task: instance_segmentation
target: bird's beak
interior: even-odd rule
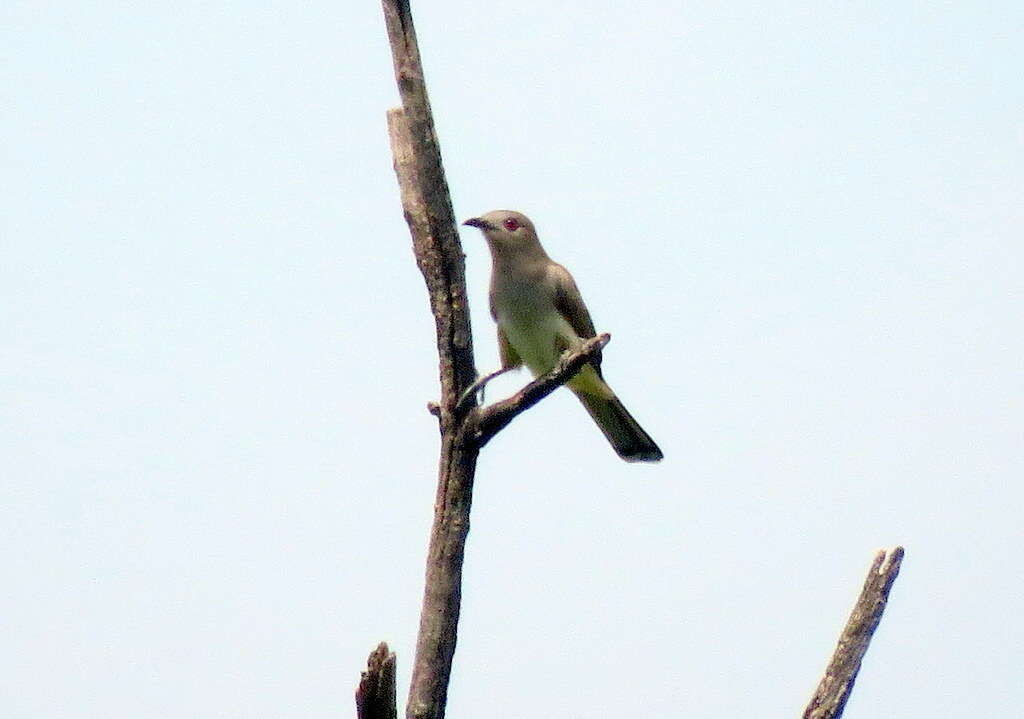
[[[466,220],[463,225],[475,227],[485,231],[498,229],[493,224],[481,218],[476,217]]]

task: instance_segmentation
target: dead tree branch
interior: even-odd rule
[[[435,321],[440,367],[441,400],[438,407],[442,438],[438,486],[435,499],[434,518],[428,550],[424,598],[406,715],[411,719],[443,717],[456,640],[461,598],[461,576],[466,538],[468,534],[473,482],[479,445],[463,431],[464,420],[453,411],[459,395],[475,377],[462,254],[436,142],[407,3],[384,0],[403,108],[388,111],[389,130],[405,215],[412,237],[417,263],[425,279]]]
[[[837,719],[841,716],[855,681],[871,639],[882,617],[891,588],[899,572],[904,553],[903,547],[898,546],[890,552],[881,551],[877,554],[869,571],[862,591],[842,632],[836,649],[825,673],[803,715],[803,719]]]
[[[358,719],[397,719],[396,688],[396,661],[395,654],[389,651],[388,645],[382,642],[369,656],[367,670],[362,673],[361,679],[355,694]]]
[[[389,131],[404,212],[412,237],[416,261],[424,277],[435,322],[440,368],[441,400],[439,404],[442,443],[434,521],[429,544],[424,597],[411,685],[406,710],[408,718],[443,718],[457,631],[461,597],[461,577],[465,544],[468,530],[478,444],[466,441],[453,409],[461,393],[476,377],[465,283],[464,263],[423,75],[423,71],[408,0],[384,0],[383,7],[402,107],[388,111]]]
[[[384,0],[383,6],[402,106],[388,112],[389,129],[406,219],[411,231],[416,260],[426,282],[437,334],[442,395],[442,422],[445,412],[450,412],[461,391],[475,380],[469,313],[466,298],[463,256],[435,130],[408,0]]]

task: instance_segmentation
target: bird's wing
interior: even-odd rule
[[[502,328],[498,325],[497,330],[497,334],[499,354],[502,369],[508,369],[520,367],[522,364],[522,359],[509,342]]]
[[[596,334],[594,325],[580,293],[570,273],[562,266],[556,263],[551,263],[549,271],[555,285],[554,303],[557,310],[566,320],[580,338],[586,339],[593,338]],[[599,371],[601,360],[601,355],[597,354],[592,362],[595,368]]]

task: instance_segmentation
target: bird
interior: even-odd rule
[[[467,220],[462,224],[481,229],[493,260],[489,295],[490,313],[497,326],[497,338],[502,372],[525,365],[535,377],[550,372],[564,351],[575,349],[596,334],[592,319],[572,276],[566,268],[551,259],[540,242],[533,222],[519,211],[495,210]],[[600,353],[566,383],[588,412],[618,455],[627,462],[658,462],[664,454],[651,437],[630,414],[604,379]]]

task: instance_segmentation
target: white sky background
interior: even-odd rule
[[[902,543],[908,555],[848,708],[848,718],[1011,716],[1024,700],[1022,544],[1024,82],[1021,3],[620,3],[515,1],[414,3],[414,11],[457,217],[512,207],[532,216],[551,255],[572,269],[600,330],[612,332],[605,375],[667,454],[658,467],[620,463],[573,398],[563,391],[511,425],[481,455],[465,575],[463,617],[449,704],[449,717],[798,716],[819,677],[876,549]],[[438,395],[432,321],[399,206],[383,115],[398,100],[378,2],[4,3],[0,13],[3,261],[0,265],[0,635],[0,712],[5,717],[353,717],[352,692],[369,651],[384,639],[398,652],[403,706],[415,641],[438,446],[435,420],[423,408]],[[479,368],[492,369],[498,360],[485,302],[489,258],[478,231],[464,231]],[[523,374],[494,383],[491,400],[527,381]]]

